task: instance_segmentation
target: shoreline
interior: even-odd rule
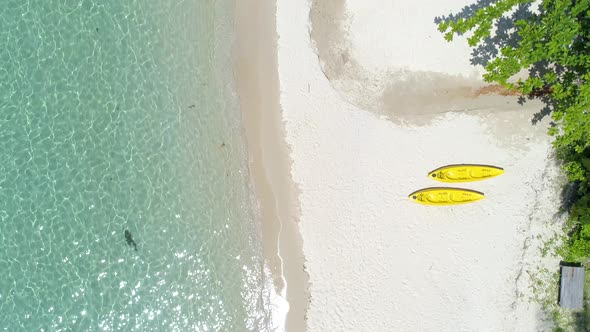
[[[286,144],[279,100],[279,86],[277,58],[277,39],[275,19],[276,6],[274,1],[264,2],[253,0],[235,1],[235,42],[232,49],[237,91],[247,145],[250,175],[258,204],[258,215],[261,223],[264,257],[273,279],[274,288],[288,303],[289,308],[284,321],[286,331],[306,331],[305,316],[309,301],[308,284],[308,277],[304,269],[304,261],[301,235],[298,228],[299,212],[297,189],[291,178],[291,162],[289,148]]]

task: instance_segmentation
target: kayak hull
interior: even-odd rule
[[[447,165],[434,170],[428,173],[428,177],[437,181],[451,183],[464,182],[479,181],[498,176],[504,173],[504,169],[499,167],[489,165],[469,164],[458,164],[456,165]]]
[[[418,190],[408,195],[410,199],[418,203],[426,205],[456,205],[470,203],[478,201],[484,198],[484,193],[473,190],[458,188],[431,187]]]

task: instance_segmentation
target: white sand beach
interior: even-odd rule
[[[306,271],[309,275],[310,302],[306,317],[307,331],[542,331],[551,328],[539,305],[531,301],[531,275],[540,264],[555,270],[558,261],[540,258],[539,246],[557,225],[561,178],[558,166],[551,157],[551,138],[546,135],[547,119],[533,126],[530,120],[541,105],[530,103],[520,106],[514,98],[490,95],[480,96],[479,90],[484,84],[478,78],[482,69],[470,65],[470,51],[463,39],[447,44],[436,28],[434,18],[457,11],[471,2],[464,0],[424,1],[378,0],[347,0],[303,1],[277,0],[278,72],[283,123],[292,161],[291,174],[299,192],[300,215],[298,222],[302,236]],[[479,163],[496,165],[505,168],[505,174],[497,178],[460,185],[486,193],[485,199],[477,203],[447,207],[423,206],[409,200],[407,195],[417,189],[442,185],[426,177],[428,172],[440,166],[458,163]]]

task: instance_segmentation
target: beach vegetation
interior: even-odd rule
[[[533,99],[541,100],[544,106],[533,119],[534,123],[547,116],[551,116],[551,125],[548,133],[554,137],[553,143],[557,158],[561,161],[570,184],[575,184],[576,191],[567,200],[568,219],[564,226],[563,239],[556,251],[564,261],[580,263],[587,266],[590,256],[590,17],[590,0],[499,0],[495,1],[480,1],[474,5],[465,7],[461,13],[435,19],[447,42],[458,36],[464,36],[472,48],[472,63],[484,66],[485,70],[483,77],[486,82],[498,84],[519,96],[521,103]],[[576,324],[587,325],[590,320],[590,310],[586,302],[585,309],[575,315]],[[586,273],[586,295],[590,290],[590,273]],[[561,319],[555,319],[559,330]],[[556,287],[553,282],[547,287]]]

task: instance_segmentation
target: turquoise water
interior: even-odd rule
[[[49,0],[39,1],[3,0],[0,13],[0,193],[0,328],[9,331],[253,331],[268,329],[269,314],[258,231],[253,215],[236,99],[232,90],[230,50],[233,0],[156,1],[112,0]],[[137,252],[125,240],[125,230],[129,231],[137,246]]]

